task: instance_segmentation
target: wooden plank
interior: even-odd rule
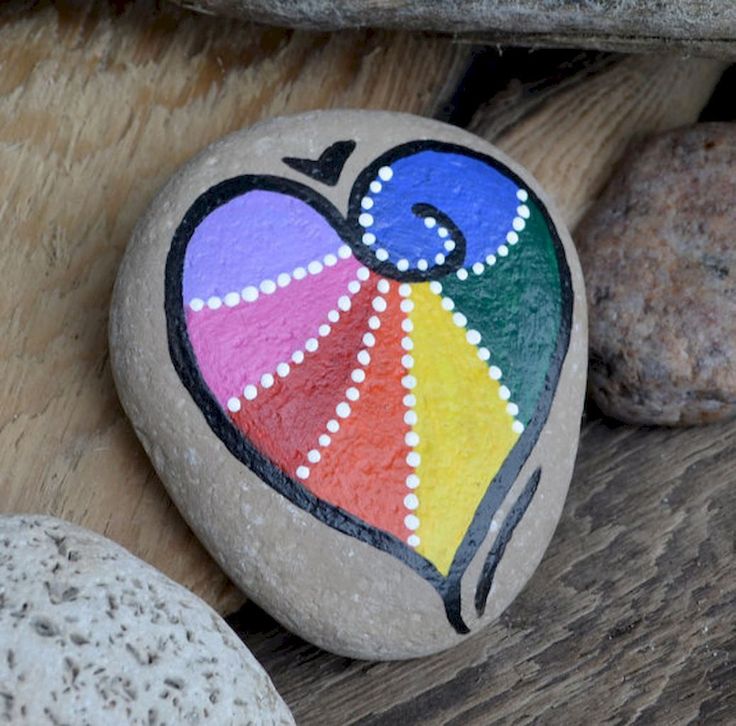
[[[611,423],[592,411],[583,431],[577,468],[559,527],[544,560],[527,587],[500,620],[456,649],[435,657],[403,663],[361,663],[329,655],[284,632],[255,607],[248,605],[230,621],[267,668],[301,724],[515,724],[735,722],[736,718],[735,662],[736,552],[733,524],[736,519],[736,490],[732,484],[736,461],[736,423],[688,430],[640,429]],[[539,101],[533,94],[519,93],[516,108],[494,114],[490,103],[473,122],[538,173],[570,222],[578,219],[632,137],[696,119],[723,67],[707,61],[654,58],[606,63]]]
[[[727,58],[736,57],[736,9],[730,2],[721,0],[670,0],[652,5],[651,0],[478,0],[471,2],[460,0],[341,0],[338,4],[332,0],[175,0],[183,5],[202,12],[252,18],[267,23],[324,29],[372,26],[452,32],[487,43],[544,47],[586,48],[632,52],[643,51],[663,53],[680,51],[693,55]]]
[[[95,4],[91,2],[42,3],[30,10],[22,3],[4,7],[0,33],[0,263],[0,329],[2,372],[0,387],[0,511],[6,512],[43,512],[63,517],[110,536],[223,610],[231,610],[243,600],[199,545],[170,502],[121,411],[113,387],[107,357],[107,310],[116,268],[133,226],[163,182],[181,163],[221,135],[273,115],[323,107],[376,107],[433,115],[463,71],[472,49],[446,40],[384,32],[360,31],[332,35],[281,30],[198,16],[166,4],[161,9],[153,2]]]

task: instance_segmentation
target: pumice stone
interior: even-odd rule
[[[155,726],[189,724],[287,726],[295,722],[264,670],[224,621],[204,602],[105,537],[66,522],[42,515],[0,516],[0,723],[34,726],[44,724],[84,726],[119,724]]]
[[[164,188],[137,227],[124,258],[114,292],[110,331],[112,361],[120,397],[137,433],[177,506],[214,557],[245,593],[298,635],[338,654],[369,659],[398,659],[433,653],[459,643],[503,611],[529,579],[543,555],[561,513],[576,453],[586,374],[585,296],[577,257],[570,239],[529,174],[488,143],[455,127],[405,114],[331,110],[272,120],[217,141],[181,169]]]

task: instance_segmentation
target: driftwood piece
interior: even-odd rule
[[[673,0],[653,4],[648,0],[499,0],[361,0],[183,0],[174,0],[185,6],[201,12],[248,18],[268,23],[320,29],[331,29],[366,26],[428,30],[461,34],[473,39],[500,44],[551,47],[595,48],[604,50],[672,52],[679,49],[694,54],[726,58],[736,58],[736,5],[722,0]]]
[[[492,141],[529,168],[545,187],[560,208],[569,226],[573,228],[602,189],[612,170],[630,144],[649,134],[694,122],[707,102],[726,64],[705,59],[684,59],[668,56],[630,57],[623,59],[601,59],[595,72],[585,65],[576,76],[568,77],[561,90],[543,89],[542,94],[518,88],[516,93],[490,100],[471,121],[471,130]]]

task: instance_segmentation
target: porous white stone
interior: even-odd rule
[[[149,724],[293,724],[293,719],[264,670],[223,620],[196,596],[106,538],[52,517],[30,516],[0,516],[0,722],[16,724]]]

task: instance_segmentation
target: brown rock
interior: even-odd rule
[[[626,162],[577,231],[578,248],[586,277],[590,310],[591,384],[595,399],[605,413],[631,423],[683,425],[721,420],[736,414],[736,248],[733,243],[736,220],[736,124],[703,124],[660,135],[632,150]]]
[[[718,0],[676,0],[658,4],[654,13],[649,0],[495,0],[446,0],[442,3],[435,0],[343,0],[337,3],[332,0],[174,0],[181,4],[201,12],[243,17],[269,23],[301,27],[327,29],[368,26],[417,29],[468,34],[499,42],[545,46],[583,47],[619,50],[657,50],[684,48],[694,53],[716,57],[733,57],[736,47],[736,5]]]
[[[111,313],[111,355],[120,398],[157,470],[183,515],[235,583],[282,624],[325,649],[355,658],[394,659],[429,654],[460,643],[499,615],[520,591],[542,557],[561,512],[575,457],[587,366],[585,298],[574,246],[526,172],[483,140],[457,128],[416,116],[362,111],[324,111],[270,120],[225,138],[203,151],[170,180],[139,224],[120,268]]]

